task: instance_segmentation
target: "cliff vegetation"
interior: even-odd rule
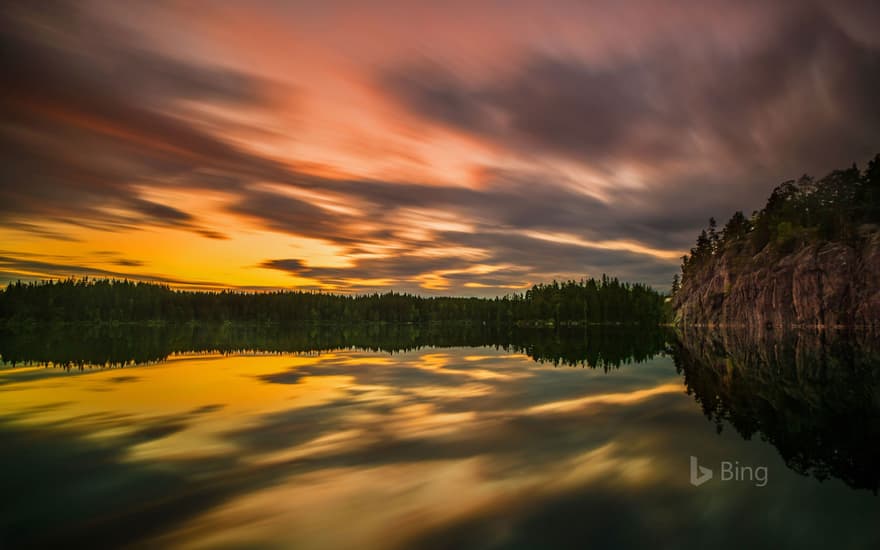
[[[747,217],[741,212],[734,213],[721,230],[711,218],[708,227],[701,232],[694,247],[682,259],[681,274],[674,277],[672,302],[676,323],[689,325],[756,326],[880,326],[880,155],[876,155],[863,171],[854,165],[847,169],[834,171],[818,180],[808,176],[784,182],[773,190],[764,208]]]

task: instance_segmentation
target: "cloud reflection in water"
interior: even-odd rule
[[[686,391],[669,357],[663,356],[613,371],[538,365],[526,356],[488,348],[431,348],[392,355],[358,351],[337,351],[318,355],[178,356],[164,363],[137,368],[123,378],[113,369],[62,378],[31,378],[28,367],[8,375],[2,389],[2,432],[54,434],[64,450],[55,459],[71,472],[34,491],[33,498],[6,517],[4,529],[44,541],[131,542],[191,547],[244,546],[293,546],[305,548],[491,547],[647,544],[657,540],[676,541],[681,546],[723,543],[735,521],[745,521],[749,530],[740,541],[780,541],[777,522],[790,520],[796,509],[812,522],[784,540],[810,543],[833,522],[864,526],[877,504],[835,482],[821,485],[788,471],[770,445],[744,441],[730,431],[717,435]],[[727,457],[770,466],[771,484],[764,492],[744,484],[715,484],[696,490],[687,483],[687,457],[692,454],[708,458]],[[41,516],[35,509],[53,491],[80,512],[42,533],[27,530]],[[35,466],[19,460],[27,447],[22,444],[4,452],[6,465],[25,471],[24,479],[42,479],[58,465],[50,458]],[[105,449],[100,469],[85,469],[73,448]],[[125,527],[147,521],[153,529],[140,532]],[[861,542],[866,534],[854,527],[848,536]],[[87,480],[94,489],[92,498],[80,486]],[[839,503],[830,511],[821,504],[831,499]]]

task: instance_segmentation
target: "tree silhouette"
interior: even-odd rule
[[[10,284],[0,294],[0,319],[10,323],[44,322],[83,323],[162,321],[181,322],[189,321],[267,323],[305,322],[337,323],[358,322],[417,323],[438,322],[469,322],[473,323],[558,325],[577,324],[659,324],[665,320],[664,295],[646,285],[621,282],[603,275],[601,281],[591,279],[535,285],[524,293],[495,298],[427,297],[393,292],[351,296],[318,292],[282,291],[261,293],[180,291],[159,284],[104,279],[100,280],[72,279],[25,284],[18,282]]]

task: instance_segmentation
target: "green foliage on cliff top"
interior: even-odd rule
[[[880,153],[868,163],[865,171],[860,171],[856,165],[844,170],[836,170],[818,180],[806,175],[797,180],[783,182],[773,190],[764,208],[755,212],[748,218],[740,211],[734,213],[720,232],[713,217],[709,221],[709,226],[700,233],[694,247],[682,259],[680,284],[677,277],[673,284],[673,291],[718,256],[735,246],[745,255],[753,256],[765,250],[781,255],[792,253],[805,246],[821,242],[843,242],[849,244],[857,244],[867,223],[876,231],[880,225]]]

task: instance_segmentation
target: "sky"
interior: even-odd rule
[[[880,4],[872,1],[707,1],[289,2],[166,1],[7,2],[0,9],[0,49],[4,71],[0,97],[0,282],[64,277],[114,277],[163,282],[179,288],[314,289],[348,293],[383,291],[492,296],[521,291],[535,282],[608,275],[666,290],[685,252],[711,215],[724,222],[735,210],[754,211],[781,181],[864,163],[880,150]]]

